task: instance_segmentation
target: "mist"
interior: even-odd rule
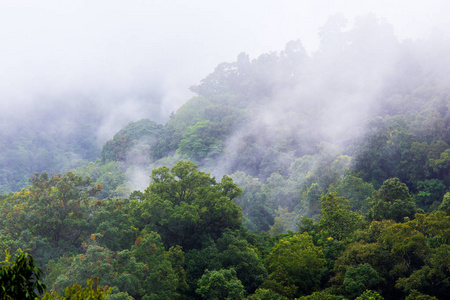
[[[388,78],[395,78],[393,70],[398,62],[399,45],[409,39],[414,42],[433,33],[437,44],[447,32],[449,4],[445,1],[397,1],[393,4],[389,1],[302,1],[229,1],[222,3],[207,1],[130,1],[125,4],[120,1],[106,1],[66,3],[51,1],[0,1],[0,108],[3,113],[0,119],[0,136],[5,145],[0,163],[14,167],[15,156],[28,140],[33,140],[34,149],[21,169],[29,173],[44,170],[51,159],[49,149],[64,144],[58,163],[47,168],[53,172],[62,172],[98,158],[103,144],[128,123],[145,118],[164,124],[181,105],[195,95],[188,87],[200,84],[221,62],[234,62],[239,53],[245,52],[252,62],[265,55],[287,53],[283,46],[290,41],[299,41],[304,60],[297,65],[299,82],[277,91],[253,109],[247,132],[237,132],[226,141],[226,152],[213,173],[221,174],[228,173],[240,140],[251,132],[256,133],[263,128],[268,137],[282,138],[291,134],[282,130],[287,125],[307,131],[314,130],[332,144],[342,146],[346,141],[362,134],[365,129],[358,125],[373,111]],[[349,49],[333,49],[337,42],[329,39],[339,37],[339,31],[342,38],[365,39],[367,49],[350,49],[363,56],[354,56]],[[373,32],[382,36],[372,36],[369,29],[358,23],[358,18],[369,14],[380,27]],[[321,106],[320,116],[315,123],[304,124],[301,116]],[[308,153],[315,144],[304,141],[301,152]],[[1,174],[2,184],[12,175]],[[291,117],[281,119],[288,112]]]
[[[218,3],[207,1],[159,1],[148,3],[133,1],[124,4],[120,1],[107,1],[64,3],[57,1],[19,1],[1,1],[0,6],[0,35],[2,39],[0,83],[1,109],[11,114],[18,113],[23,114],[24,107],[52,106],[54,101],[67,104],[79,100],[78,96],[87,99],[88,103],[98,103],[97,109],[104,115],[105,124],[100,128],[99,140],[104,143],[106,136],[105,129],[116,117],[116,109],[107,106],[130,107],[130,114],[125,109],[123,120],[116,121],[121,124],[144,117],[136,112],[146,110],[146,116],[163,123],[173,111],[192,96],[188,87],[199,82],[218,64],[225,61],[233,61],[240,52],[248,53],[252,58],[271,51],[279,51],[287,41],[300,39],[308,54],[317,51],[320,42],[319,31],[330,15],[342,12],[352,23],[355,16],[373,12],[393,25],[400,39],[419,37],[436,26],[444,26],[448,19],[446,14],[449,4],[445,1],[430,1],[424,4],[420,1],[365,1],[363,5],[358,1],[321,1],[296,3],[292,1],[254,1]],[[150,107],[142,102],[154,103]],[[108,133],[111,138],[115,128]]]

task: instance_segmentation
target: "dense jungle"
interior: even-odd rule
[[[45,119],[27,118],[14,130],[0,130],[0,248],[6,254],[2,256],[0,279],[5,295],[15,295],[4,288],[13,285],[10,274],[28,274],[24,280],[34,284],[27,295],[50,299],[68,299],[75,294],[106,299],[264,299],[341,300],[386,299],[447,299],[450,289],[450,42],[438,35],[424,39],[398,41],[389,24],[371,14],[357,19],[348,30],[339,16],[330,19],[321,29],[319,50],[308,55],[300,40],[289,41],[282,51],[266,53],[254,59],[245,53],[239,54],[234,62],[222,62],[206,77],[190,88],[195,95],[175,111],[165,124],[146,119],[130,122],[103,145],[96,143],[94,132],[100,125],[101,115],[83,99],[69,104],[71,113],[58,113],[59,107],[41,107]]]

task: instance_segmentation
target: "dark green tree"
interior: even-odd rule
[[[163,126],[147,119],[145,119],[135,122],[131,122],[114,135],[113,139],[106,142],[102,149],[101,156],[102,163],[107,163],[113,161],[121,161],[135,164],[148,163],[148,159],[151,149],[163,132]]]
[[[246,298],[248,300],[287,300],[289,299],[277,293],[272,290],[260,288],[256,290],[254,294],[251,295]]]
[[[440,180],[436,179],[426,180],[417,182],[417,186],[418,192],[415,198],[419,207],[425,210],[428,210],[428,208],[436,208],[439,203],[444,195],[446,190],[446,186]]]
[[[102,287],[98,286],[98,278],[91,278],[86,281],[86,286],[82,286],[76,283],[75,284],[64,289],[64,293],[65,294],[61,295],[57,292],[49,293],[48,291],[42,298],[42,300],[74,300],[83,299],[102,300],[106,300],[111,291],[111,287]]]
[[[273,248],[266,258],[269,274],[262,287],[273,290],[278,293],[291,299],[302,295],[306,295],[314,291],[319,285],[321,272],[326,263],[321,247],[314,246],[311,236],[305,233],[295,235],[280,240]]]
[[[13,262],[11,259],[11,255],[5,250],[5,260],[0,262],[0,298],[5,300],[28,299],[34,299],[45,292],[46,286],[41,281],[42,272],[35,262],[32,256],[28,253],[20,251]]]
[[[379,276],[376,270],[369,264],[365,263],[360,265],[356,267],[350,267],[347,271],[345,275],[344,284],[345,290],[351,299],[353,299],[359,296],[366,290],[375,288],[382,280]]]
[[[365,290],[363,294],[355,299],[356,300],[384,300],[384,299],[378,292],[371,290]]]
[[[348,300],[344,296],[331,294],[326,291],[322,291],[318,292],[315,292],[310,295],[306,296],[303,296],[297,299],[301,300]]]
[[[443,211],[444,212],[448,215],[450,215],[450,194],[448,191],[444,196],[442,201],[438,208],[439,211]]]
[[[364,180],[356,175],[350,174],[344,177],[329,188],[329,192],[336,192],[338,196],[344,197],[349,200],[350,208],[354,211],[359,210],[362,212],[367,212],[373,191],[374,191],[373,184],[371,183],[364,182]]]
[[[360,216],[356,213],[350,210],[349,201],[341,197],[338,197],[336,193],[328,193],[322,197],[320,201],[321,205],[320,216],[318,222],[319,229],[327,232],[333,239],[341,240],[347,237],[360,227],[362,223]]]
[[[236,271],[233,269],[221,269],[216,271],[212,271],[206,270],[203,276],[199,279],[198,284],[199,287],[196,289],[196,293],[200,295],[203,299],[220,300],[239,300],[244,298],[244,288],[241,282],[236,276]]]
[[[417,211],[414,199],[410,194],[407,186],[397,178],[392,178],[385,181],[378,191],[373,192],[373,198],[369,215],[370,219],[380,221],[384,219],[390,219],[399,222],[403,221],[406,218],[412,219]]]
[[[91,211],[90,207],[93,197],[101,190],[102,186],[94,184],[90,177],[83,178],[74,174],[69,172],[64,175],[54,175],[50,177],[45,172],[40,174],[36,174],[30,179],[31,185],[28,189],[28,198],[27,204],[29,211],[29,229],[36,235],[40,235],[46,237],[56,245],[61,241],[63,241],[75,246],[78,246],[83,233],[86,233],[89,228],[88,222]]]
[[[142,221],[144,226],[148,226],[160,234],[163,241],[168,247],[178,245],[182,246],[186,250],[200,246],[202,241],[209,238],[218,239],[226,229],[236,229],[242,227],[242,214],[239,207],[232,200],[241,193],[241,189],[234,184],[230,177],[224,176],[219,184],[208,174],[197,170],[197,165],[189,161],[178,161],[170,171],[166,166],[152,171],[151,182],[142,197],[142,201],[136,204],[135,217]]]

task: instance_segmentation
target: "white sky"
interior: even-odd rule
[[[313,52],[318,46],[318,32],[329,16],[341,12],[350,22],[357,16],[372,12],[394,26],[394,31],[400,39],[410,38],[414,39],[424,35],[437,26],[444,31],[448,28],[450,16],[450,1],[429,0],[425,1],[398,0],[352,1],[319,1],[210,0],[180,1],[94,0],[22,1],[18,0],[0,1],[0,105],[0,110],[11,109],[19,104],[28,103],[46,95],[56,97],[73,93],[96,95],[104,98],[114,94],[125,98],[148,92],[155,86],[162,91],[161,114],[168,115],[191,96],[188,86],[197,84],[222,61],[234,61],[240,52],[247,52],[252,59],[265,52],[282,50],[289,40],[300,39],[308,52]]]

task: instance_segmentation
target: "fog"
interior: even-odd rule
[[[198,84],[222,62],[235,62],[238,53],[246,52],[252,61],[265,53],[280,53],[288,41],[300,40],[308,60],[315,60],[313,69],[309,69],[302,84],[278,92],[274,99],[278,99],[255,112],[252,128],[261,123],[274,127],[284,122],[296,121],[276,118],[289,110],[299,112],[298,100],[302,99],[303,106],[327,103],[322,118],[330,121],[319,127],[319,134],[329,137],[330,142],[338,145],[348,138],[348,130],[364,118],[365,112],[372,109],[368,101],[374,100],[393,66],[395,53],[386,48],[391,43],[401,43],[409,39],[414,41],[434,34],[439,41],[449,24],[450,3],[446,1],[310,1],[126,1],[80,1],[64,2],[51,1],[0,1],[0,109],[2,113],[0,124],[1,151],[11,150],[0,156],[0,166],[14,165],[14,156],[23,143],[31,142],[38,145],[21,170],[32,174],[37,160],[45,169],[45,162],[50,160],[47,149],[57,142],[67,144],[63,157],[73,157],[77,163],[68,164],[61,158],[65,170],[97,157],[102,145],[129,122],[147,118],[160,123],[166,122],[171,114],[194,95],[188,87]],[[326,33],[336,28],[367,40],[367,48],[374,46],[372,55],[364,49],[363,56],[339,57],[339,49],[332,49],[335,41],[327,40]],[[370,28],[357,27],[358,17],[369,13],[386,25],[385,32],[391,41],[380,41],[370,35]],[[341,72],[354,59],[359,60],[361,69]],[[229,151],[243,135],[238,132],[227,141]],[[331,84],[336,79],[335,86],[342,85],[344,89],[323,91],[323,87]],[[84,148],[83,144],[96,146],[84,151],[71,148]],[[377,51],[376,42],[383,43],[383,51]],[[14,140],[17,135],[25,136],[24,141]],[[355,111],[360,113],[358,118],[351,117]],[[360,28],[361,32],[351,32],[352,28]],[[338,26],[332,23],[347,20]],[[351,79],[364,73],[357,81]],[[10,176],[0,174],[1,180]],[[309,124],[305,130],[318,124]],[[229,156],[222,161],[227,165]],[[48,143],[41,147],[40,141]],[[27,161],[22,157],[16,161]]]
[[[316,51],[319,44],[319,29],[332,14],[341,13],[352,23],[355,16],[373,12],[394,26],[396,35],[401,39],[418,37],[438,26],[445,28],[450,4],[446,1],[348,1],[129,1],[75,1],[71,2],[51,1],[0,1],[0,95],[1,109],[8,114],[22,114],[46,103],[55,101],[65,103],[84,100],[89,107],[95,102],[103,123],[98,132],[98,139],[101,144],[129,121],[147,117],[163,123],[173,111],[192,96],[188,87],[197,83],[223,61],[233,61],[238,53],[245,52],[254,57],[267,52],[281,50],[288,40],[300,39],[308,53]]]

